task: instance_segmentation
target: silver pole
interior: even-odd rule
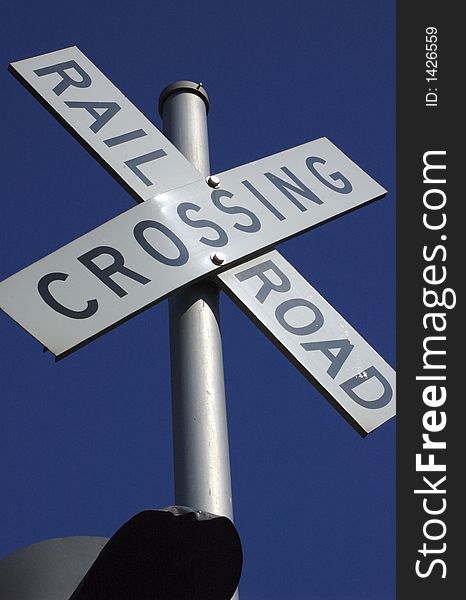
[[[214,284],[204,281],[183,290],[170,300],[170,332],[173,428],[175,503],[233,519],[227,423],[219,313],[218,289]],[[207,123],[208,97],[202,85],[187,81],[178,81],[164,89],[159,98],[159,111],[163,119],[164,133],[194,166],[205,176],[210,175]],[[206,183],[206,194],[211,190]]]

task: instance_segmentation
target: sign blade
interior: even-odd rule
[[[367,175],[330,142],[324,138],[221,174],[222,188],[213,190],[202,180],[157,196],[133,208],[0,283],[0,307],[56,355],[63,355],[170,294],[202,277],[268,250],[276,244],[383,195],[386,191]],[[220,249],[226,258],[221,266],[215,266],[210,258],[212,252]],[[310,158],[320,171],[309,168]]]
[[[314,383],[359,432],[369,433],[396,414],[396,390],[395,372],[386,362],[324,298],[275,250],[217,275],[223,288],[285,355]]]
[[[71,47],[11,63],[10,70],[15,76],[132,195],[137,201],[146,200],[160,193],[203,179],[202,175],[179,151],[77,47]]]

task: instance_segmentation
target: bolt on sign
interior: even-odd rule
[[[134,315],[204,277],[212,277],[355,427],[366,434],[395,415],[395,373],[390,366],[275,249],[275,245],[329,220],[384,196],[386,191],[325,137],[207,178],[203,176],[135,106],[75,46],[10,64],[10,70],[141,203],[0,283],[0,307],[58,357],[62,357]]]

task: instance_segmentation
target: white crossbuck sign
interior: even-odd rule
[[[59,358],[137,313],[203,277],[211,276],[357,428],[369,433],[395,414],[395,372],[375,351],[273,247],[278,243],[385,195],[386,191],[325,137],[217,175],[220,184],[212,190],[203,176],[171,143],[75,46],[10,64],[11,71],[141,203],[0,283],[0,307]]]

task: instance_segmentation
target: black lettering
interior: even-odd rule
[[[111,118],[120,111],[121,107],[115,102],[86,102],[70,101],[64,103],[70,108],[83,108],[94,118],[94,122],[90,125],[90,129],[96,134]],[[102,111],[104,112],[98,112],[98,110]]]
[[[261,193],[247,180],[243,180],[241,183],[270,211],[278,220],[282,221],[287,218],[273,206],[267,198]]]
[[[153,182],[139,169],[139,165],[145,164],[166,156],[166,152],[162,149],[158,149],[158,150],[139,156],[129,160],[124,163],[147,187],[153,185]]]
[[[56,272],[58,273],[49,273],[41,278],[38,283],[38,291],[41,297],[52,309],[61,314],[70,318],[77,319],[82,319],[89,318],[97,312],[98,304],[95,299],[87,301],[87,307],[80,311],[74,310],[64,306],[54,298],[49,289],[50,284],[56,281],[66,281],[68,277],[68,274]]]
[[[320,329],[324,323],[324,318],[320,310],[311,302],[305,299],[296,298],[287,300],[280,304],[275,311],[275,316],[280,325],[289,332],[296,335],[309,335],[314,333]],[[304,307],[310,309],[313,315],[313,319],[309,324],[298,326],[293,326],[286,321],[285,316],[290,310],[297,307]]]
[[[242,282],[253,277],[258,277],[263,283],[255,297],[260,303],[264,303],[271,291],[276,291],[280,293],[284,293],[289,291],[291,287],[291,283],[284,273],[270,260],[263,261],[264,262],[249,268],[235,275],[238,280]],[[279,283],[274,282],[264,274],[269,271],[272,271],[279,279]]]
[[[60,63],[35,70],[34,72],[40,77],[54,73],[58,73],[62,79],[62,81],[52,89],[57,96],[61,95],[69,86],[83,88],[91,86],[91,77],[73,60],[61,63]],[[73,79],[68,72],[71,70],[76,71],[80,77],[80,80]]]
[[[331,363],[327,371],[328,374],[334,379],[339,372],[354,347],[354,345],[350,343],[348,339],[339,339],[341,340],[336,340],[312,342],[305,342],[300,345],[307,351],[315,351],[317,350],[321,352],[329,359]],[[338,349],[337,353],[332,352],[331,349]]]
[[[393,391],[389,383],[383,375],[373,366],[371,366],[362,373],[351,378],[344,382],[340,386],[351,399],[359,405],[369,409],[378,409],[387,405],[391,400],[393,395]],[[358,395],[354,390],[368,381],[373,378],[377,379],[382,384],[383,390],[382,394],[377,399],[369,401],[365,400]]]
[[[211,198],[214,205],[223,212],[229,214],[244,214],[250,219],[251,223],[248,225],[244,225],[236,222],[233,227],[241,231],[251,233],[255,233],[261,229],[261,223],[257,216],[251,211],[243,207],[237,206],[226,206],[221,203],[220,198],[223,197],[231,198],[234,196],[231,192],[224,190],[214,190],[211,194]]]
[[[117,250],[108,246],[99,246],[78,257],[78,260],[100,280],[116,294],[120,297],[127,295],[127,291],[111,279],[112,275],[119,273],[144,285],[150,282],[146,277],[124,266],[124,256]],[[93,260],[102,255],[110,255],[113,259],[113,263],[104,268],[100,268]]]
[[[320,182],[333,191],[338,192],[343,194],[347,194],[351,192],[353,188],[349,180],[338,171],[331,174],[329,176],[332,180],[336,182],[340,181],[344,185],[340,187],[335,185],[331,183],[318,172],[314,165],[317,164],[321,164],[325,165],[327,161],[318,157],[312,156],[306,159],[306,165],[311,172]]]
[[[186,247],[180,239],[169,229],[161,223],[151,220],[146,220],[138,223],[135,227],[133,233],[136,240],[147,253],[161,263],[172,266],[182,266],[189,260],[189,253]],[[164,234],[167,238],[171,240],[178,250],[178,257],[174,258],[170,258],[163,255],[150,244],[145,237],[144,233],[146,230],[151,228],[159,231]]]
[[[217,239],[202,237],[198,240],[203,244],[214,247],[224,247],[228,242],[228,237],[225,231],[220,226],[213,222],[205,219],[194,220],[187,216],[188,211],[193,211],[197,212],[201,209],[198,205],[187,202],[183,202],[177,208],[177,212],[182,221],[188,225],[195,228],[203,228],[207,227],[213,229],[217,234]]]
[[[313,192],[301,181],[286,167],[282,167],[281,170],[297,185],[294,185],[287,181],[278,177],[270,172],[264,173],[265,177],[270,181],[289,199],[303,212],[307,211],[307,207],[300,202],[291,192],[298,194],[306,198],[319,205],[323,203],[317,195]]]

